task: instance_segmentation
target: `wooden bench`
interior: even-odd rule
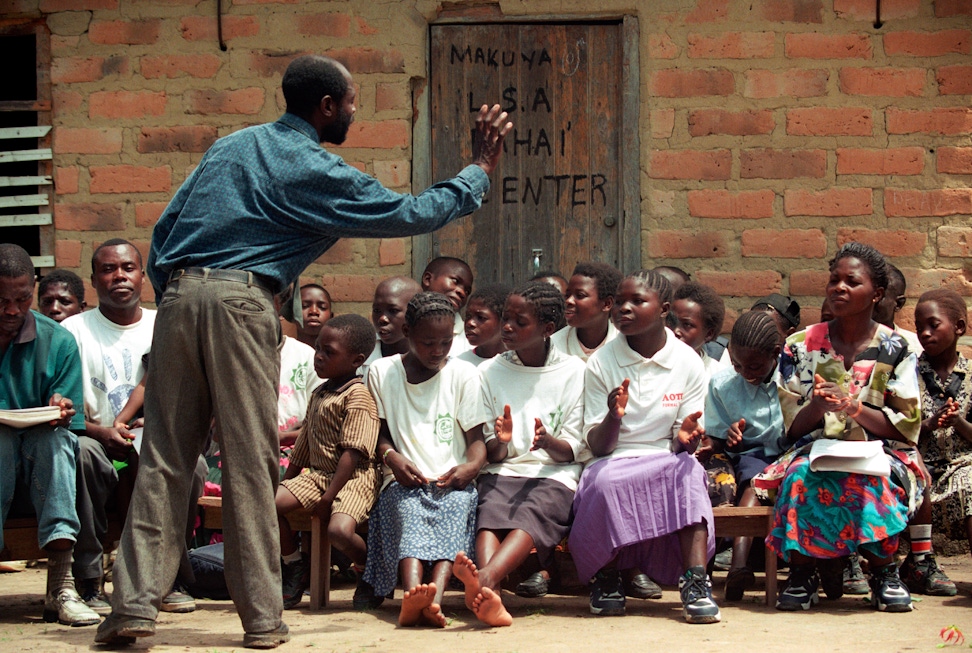
[[[34,517],[8,518],[3,525],[4,547],[0,554],[0,561],[45,559],[49,554],[38,546],[37,521]],[[107,550],[120,538],[123,523],[115,513],[108,513],[108,529],[103,543]]]
[[[331,548],[326,528],[320,519],[304,509],[300,509],[287,515],[292,530],[309,533],[310,537],[309,545],[311,566],[310,591],[310,606],[313,611],[328,606],[331,578]],[[198,501],[204,512],[203,526],[210,529],[219,530],[223,529],[222,516],[222,504],[221,497],[202,496]]]
[[[713,509],[715,537],[744,537],[765,538],[772,529],[774,509],[772,506],[758,506],[754,507],[717,507]],[[777,596],[777,555],[767,546],[765,552],[765,602],[767,606],[774,606]]]

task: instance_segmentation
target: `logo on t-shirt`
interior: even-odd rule
[[[662,401],[662,407],[669,408],[674,407],[678,407],[681,402],[683,397],[683,393],[679,392],[680,393],[664,393]]]
[[[453,443],[454,433],[454,420],[450,413],[439,415],[438,414],[435,423],[434,433],[438,442],[449,444]]]
[[[309,364],[305,361],[294,366],[290,378],[291,386],[295,391],[304,390],[307,385],[307,378],[309,370]]]

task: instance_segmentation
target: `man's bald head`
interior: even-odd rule
[[[304,55],[292,60],[282,79],[282,89],[286,102],[286,112],[306,118],[318,107],[325,96],[329,96],[339,104],[351,86],[351,76],[345,67],[336,60],[320,55]]]

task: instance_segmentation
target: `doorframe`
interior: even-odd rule
[[[425,79],[413,79],[412,92],[413,123],[412,128],[412,193],[420,193],[432,185],[431,107],[430,98],[431,64],[431,29],[437,25],[460,24],[545,23],[583,23],[591,21],[620,21],[622,42],[621,98],[621,170],[622,212],[620,228],[616,231],[618,239],[619,266],[624,274],[641,268],[640,120],[640,51],[639,26],[637,16],[625,14],[612,16],[596,15],[588,16],[586,21],[575,16],[523,17],[499,17],[495,20],[484,21],[479,17],[464,19],[454,17],[429,23],[426,33],[426,56],[427,70]],[[439,254],[435,233],[411,237],[411,261],[412,277],[419,279],[428,262]],[[562,274],[569,275],[570,270],[563,270]]]

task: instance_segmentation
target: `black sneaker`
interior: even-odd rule
[[[363,574],[359,575],[352,600],[353,609],[359,611],[374,610],[380,607],[384,601],[384,597],[377,596],[373,587],[368,583],[363,580]]]
[[[300,560],[290,563],[282,563],[282,583],[283,605],[285,609],[291,609],[295,607],[301,602],[304,592],[310,585],[308,557],[302,553]]]
[[[631,576],[631,578],[623,583],[625,596],[640,599],[662,599],[662,590],[660,586],[643,573],[637,572]]]
[[[515,587],[515,595],[526,598],[540,598],[546,596],[549,590],[550,580],[540,572],[535,572]]]
[[[907,587],[900,579],[897,566],[893,562],[882,567],[872,568],[870,581],[871,593],[871,602],[877,610],[889,612],[905,612],[913,610],[913,604]]]
[[[916,563],[910,554],[902,564],[900,570],[900,575],[911,592],[934,596],[954,596],[958,593],[956,586],[939,567],[933,554],[928,554],[920,561]]]
[[[837,600],[843,595],[844,587],[844,571],[846,567],[844,558],[831,558],[829,559],[818,559],[816,566],[821,586],[828,600]]]
[[[620,575],[616,569],[607,569],[597,572],[591,589],[590,612],[595,615],[606,616],[623,616],[625,612],[625,599]]]
[[[705,572],[703,567],[690,567],[679,579],[679,590],[683,608],[683,616],[688,623],[699,624],[715,623],[721,621],[721,613],[718,606],[712,598],[712,585],[709,577]]]
[[[102,584],[99,579],[76,579],[76,588],[83,602],[93,611],[101,616],[107,616],[112,610],[108,598],[104,593]]]
[[[869,587],[860,564],[860,558],[858,554],[853,554],[846,559],[843,575],[843,593],[849,595],[867,595],[869,592]]]
[[[819,581],[813,565],[791,566],[789,574],[776,603],[776,609],[783,611],[790,611],[807,610],[819,601],[818,592]]]
[[[738,601],[742,599],[746,590],[755,585],[755,576],[752,570],[748,567],[743,567],[738,569],[730,570],[726,578],[725,591],[725,597],[726,601]]]

